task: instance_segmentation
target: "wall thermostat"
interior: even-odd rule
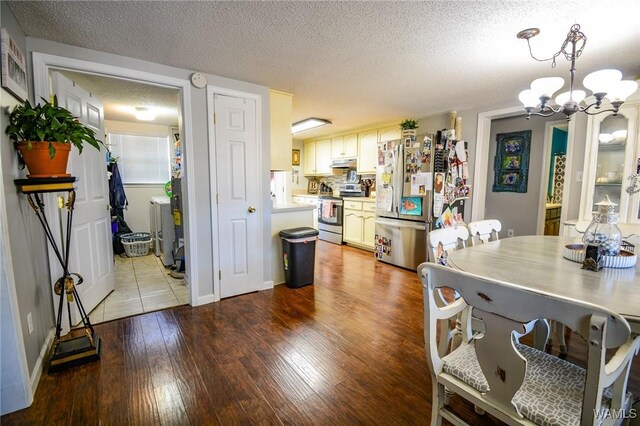
[[[205,76],[203,74],[196,72],[191,75],[191,81],[193,85],[197,88],[204,88],[207,84],[207,80]]]

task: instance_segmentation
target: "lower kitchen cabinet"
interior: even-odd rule
[[[344,204],[343,237],[343,241],[350,245],[370,250],[374,250],[375,246],[375,203],[370,201],[356,201],[345,199]]]

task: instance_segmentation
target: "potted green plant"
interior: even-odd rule
[[[99,150],[102,142],[96,139],[94,131],[80,122],[71,112],[57,105],[57,99],[54,95],[53,104],[43,99],[44,103],[32,106],[28,100],[14,108],[9,114],[9,124],[5,131],[18,150],[21,164],[25,164],[30,174],[26,177],[33,178],[70,176],[66,172],[68,157],[72,144],[82,153],[84,142]]]
[[[400,126],[403,131],[406,130],[414,130],[418,128],[418,124],[417,120],[413,119],[406,119],[400,123]]]
[[[406,119],[400,123],[401,130],[401,135],[403,139],[410,138],[411,142],[415,142],[417,134],[418,122],[414,119]]]

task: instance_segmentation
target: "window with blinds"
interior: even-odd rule
[[[129,134],[110,133],[108,137],[112,156],[118,158],[118,165],[122,178],[123,184],[164,184],[170,180],[170,140],[168,136],[163,137]]]

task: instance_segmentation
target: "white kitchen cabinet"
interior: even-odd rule
[[[357,134],[358,136],[358,146],[357,169],[357,174],[375,174],[378,160],[377,150],[378,138],[378,129]]]
[[[395,125],[387,128],[378,129],[378,142],[384,142],[392,140],[396,140],[401,138],[401,130],[399,125]]]
[[[358,138],[356,133],[351,135],[342,136],[331,138],[331,158],[334,159],[352,158],[356,158],[358,154]]]
[[[605,113],[589,117],[584,169],[584,180],[581,197],[580,220],[590,221],[592,217],[592,212],[597,210],[595,204],[603,199],[606,194],[617,205],[615,210],[619,215],[618,222],[622,224],[640,224],[640,192],[630,194],[627,190],[631,184],[630,177],[640,173],[640,143],[638,143],[638,122],[639,106],[626,106],[621,108],[617,116]]]
[[[282,92],[275,90],[270,90],[270,149],[271,159],[270,170],[291,170],[292,137],[291,129],[292,119],[292,95],[288,93]]]
[[[361,212],[352,210],[344,209],[343,230],[343,241],[349,243],[362,244],[362,217]]]
[[[327,175],[331,174],[331,139],[324,139],[304,143],[303,154],[304,165],[303,166],[303,175]]]
[[[315,141],[311,141],[309,142],[305,142],[303,146],[303,151],[302,155],[303,159],[303,175],[315,175],[316,169],[316,162]]]
[[[363,245],[374,250],[375,246],[375,221],[376,217],[375,212],[371,213],[363,212],[363,236],[362,241]],[[374,209],[375,211],[375,205],[373,204]]]
[[[344,199],[343,241],[348,244],[369,250],[374,250],[375,246],[375,203],[371,201],[356,201],[348,199]]]

